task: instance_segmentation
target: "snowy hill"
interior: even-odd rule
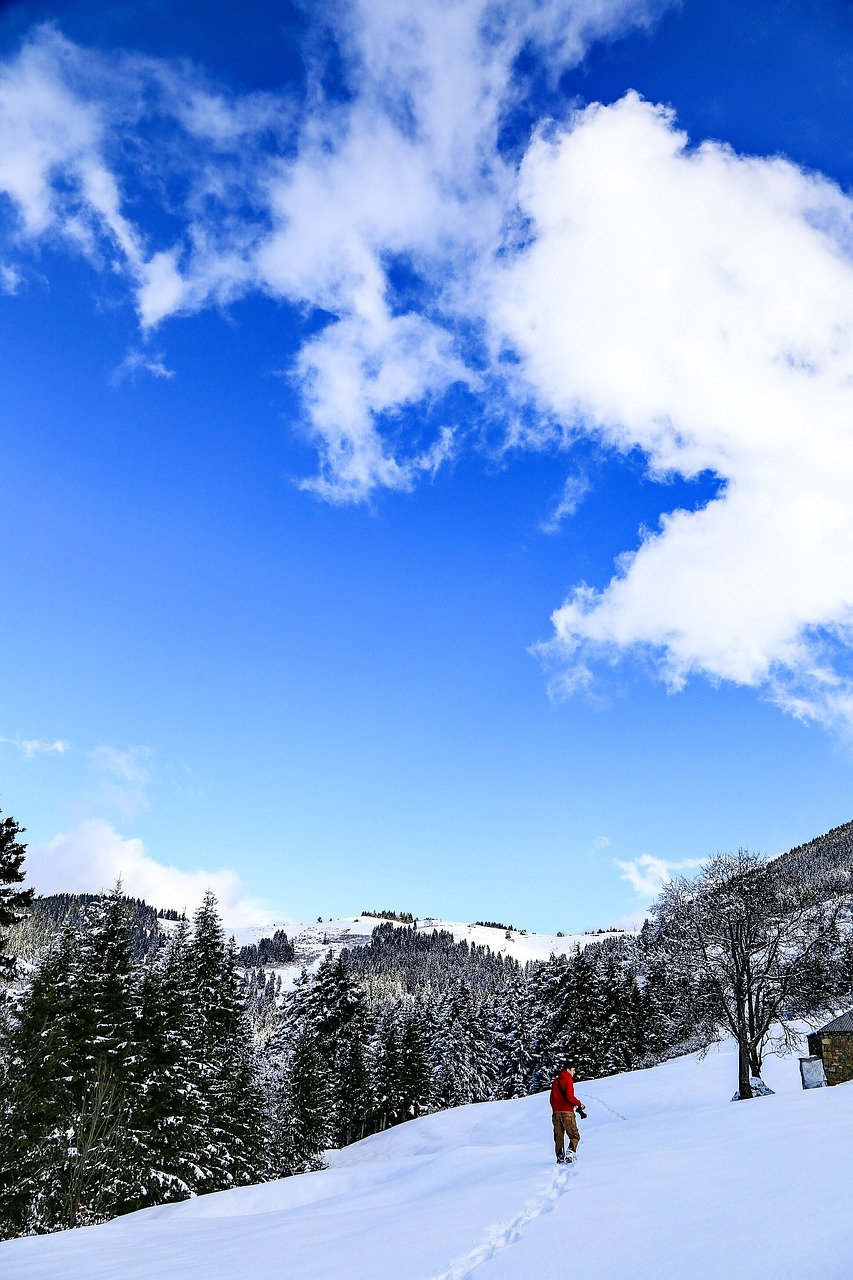
[[[295,943],[297,957],[296,965],[313,969],[330,949],[336,954],[342,949],[366,945],[370,940],[374,927],[386,921],[397,926],[399,922],[383,916],[360,915],[310,923],[292,921],[272,922],[268,925],[227,929],[228,934],[234,936],[239,947],[258,943],[261,937],[270,937],[278,929],[283,929]],[[512,930],[508,939],[506,929],[430,918],[418,920],[418,928],[423,931],[441,930],[451,933],[457,942],[465,941],[514,958],[522,965],[528,961],[547,960],[551,954],[569,954],[578,946],[583,947],[608,937],[624,936],[616,930],[599,933],[584,933],[561,936]]]
[[[692,1055],[649,1069],[576,1086],[589,1110],[577,1165],[565,1168],[554,1165],[547,1096],[476,1105],[421,1118],[329,1155],[330,1169],[264,1185],[224,1192],[127,1216],[102,1226],[0,1244],[0,1275],[13,1280],[245,1280],[266,1272],[302,1280],[458,1280],[563,1279],[570,1274],[589,1280],[768,1280],[772,1278],[848,1280],[853,1256],[853,1222],[848,1193],[853,1181],[853,1084],[803,1093],[795,1058],[767,1060],[765,1077],[777,1094],[744,1103],[729,1103],[736,1080],[735,1051],[726,1043],[702,1060]]]

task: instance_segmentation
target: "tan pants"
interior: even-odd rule
[[[576,1118],[573,1111],[554,1111],[552,1114],[556,1156],[562,1156],[564,1152],[564,1134],[569,1138],[569,1150],[575,1151],[579,1145],[580,1137]]]

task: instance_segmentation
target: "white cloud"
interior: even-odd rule
[[[0,66],[0,189],[11,200],[19,215],[19,240],[59,236],[94,258],[99,255],[99,243],[121,256],[132,273],[138,273],[144,258],[138,235],[121,210],[119,185],[105,158],[106,113],[90,82],[91,57],[47,26],[24,45],[20,53]]]
[[[600,592],[581,583],[553,616],[556,654],[570,665],[569,681],[588,682],[590,661],[640,648],[656,655],[664,680],[678,689],[693,672],[769,690],[788,710],[825,719],[850,713],[853,685],[832,666],[832,644],[853,640],[853,202],[827,181],[780,159],[743,158],[712,142],[691,151],[669,113],[631,95],[611,108],[589,107],[566,130],[538,139],[525,160],[522,176],[523,209],[532,220],[532,243],[496,283],[496,327],[522,356],[522,370],[547,414],[585,426],[617,450],[643,449],[653,475],[694,477],[709,470],[721,479],[721,493],[699,511],[675,510],[618,561],[614,579]]]
[[[134,349],[129,352],[113,372],[110,379],[113,386],[118,386],[127,379],[134,381],[137,373],[145,373],[157,378],[169,380],[175,376],[174,371],[166,366],[163,354],[154,354]]]
[[[605,835],[599,835],[594,842],[594,847],[597,849],[604,849],[610,846],[610,839]]]
[[[557,533],[564,520],[574,515],[584,498],[591,488],[591,483],[585,475],[569,475],[565,482],[559,499],[550,517],[540,525],[544,533]]]
[[[120,877],[126,895],[143,898],[155,907],[194,911],[209,888],[216,894],[222,919],[228,927],[265,924],[282,912],[271,903],[255,898],[236,872],[229,868],[185,870],[159,862],[147,852],[141,839],[122,837],[109,822],[90,818],[72,831],[58,834],[48,842],[30,845],[27,854],[28,881],[42,894],[62,892],[98,892],[109,890]]]
[[[647,901],[656,898],[665,884],[677,873],[700,868],[704,861],[691,859],[673,862],[644,853],[634,860],[629,861],[613,860],[615,865],[620,868],[622,878],[631,884],[637,894]]]
[[[70,748],[70,742],[60,739],[49,740],[36,738],[26,739],[17,736],[14,738],[0,737],[0,743],[6,744],[16,747],[21,753],[25,760],[30,760],[41,755],[64,755]]]
[[[6,265],[0,264],[0,292],[7,295],[14,296],[18,291],[21,285],[23,277],[18,269]]]
[[[147,329],[157,325],[163,318],[181,310],[187,294],[187,287],[178,270],[175,253],[162,251],[155,254],[142,268],[138,298],[139,313],[143,328]]]
[[[641,450],[655,478],[716,476],[720,492],[699,510],[674,510],[620,557],[604,588],[580,583],[553,616],[552,654],[563,664],[562,689],[590,688],[594,663],[637,651],[651,656],[671,689],[697,674],[759,688],[796,716],[853,723],[853,681],[845,665],[853,635],[853,201],[826,180],[779,158],[743,157],[717,143],[690,148],[669,112],[630,95],[611,107],[591,106],[561,128],[542,129],[519,168],[498,147],[501,122],[518,97],[517,54],[528,45],[555,75],[583,57],[592,40],[649,22],[664,6],[656,0],[545,0],[535,5],[460,1],[357,0],[323,8],[340,47],[347,102],[323,97],[321,69],[311,64],[305,105],[282,94],[229,94],[185,64],[84,50],[43,27],[0,67],[0,187],[19,214],[14,250],[59,239],[126,281],[146,334],[167,319],[258,291],[330,318],[303,346],[294,364],[320,469],[305,485],[331,501],[361,501],[377,487],[407,490],[463,447],[462,434],[440,422],[428,440],[402,428],[407,408],[437,402],[454,382],[464,383],[507,421],[506,450],[565,447],[583,430],[617,451]],[[544,529],[555,530],[583,498],[584,480],[572,476]],[[153,205],[152,225],[179,227],[168,244],[144,228]],[[20,267],[4,253],[3,279],[16,288]],[[412,277],[414,302],[394,287],[395,272]],[[533,420],[517,406],[531,392],[541,413]],[[160,218],[165,187],[183,192]],[[159,355],[137,366],[168,377]],[[158,120],[157,147],[150,144],[147,112]]]
[[[29,759],[42,754],[53,754],[64,755],[68,750],[70,745],[67,741],[59,739],[53,740],[31,739],[24,739],[17,742],[25,759]]]
[[[21,753],[25,760],[30,760],[41,755],[63,755],[69,750],[71,743],[61,739],[49,740],[35,738],[31,739],[24,739],[19,736],[14,738],[0,738],[0,743],[5,743],[16,747]]]
[[[500,247],[502,226],[513,197],[515,171],[497,153],[500,116],[513,97],[512,66],[527,41],[562,68],[580,60],[594,36],[647,20],[655,4],[550,0],[530,8],[466,0],[452,6],[433,0],[414,9],[406,0],[365,0],[333,11],[354,99],[345,112],[338,106],[315,112],[302,131],[296,159],[270,180],[272,229],[257,245],[248,245],[249,263],[243,272],[230,263],[230,280],[254,279],[255,285],[275,295],[324,308],[336,319],[302,350],[297,365],[312,435],[321,455],[320,475],[308,485],[331,501],[361,500],[378,486],[410,490],[422,471],[434,469],[442,454],[390,446],[384,422],[415,402],[438,397],[455,381],[478,384],[455,337],[458,318],[479,310],[479,273]],[[187,263],[187,296],[199,301],[219,285],[224,259],[218,247],[212,255],[194,254]],[[426,284],[419,313],[396,310],[387,267],[400,259]]]
[[[401,440],[396,421],[407,406],[442,395],[453,381],[477,382],[459,340],[459,322],[481,321],[483,271],[501,246],[502,228],[514,201],[515,167],[497,149],[501,119],[521,91],[513,79],[519,52],[532,45],[554,76],[580,60],[595,39],[649,23],[665,0],[546,0],[525,7],[508,0],[428,0],[414,9],[408,0],[354,0],[322,9],[337,41],[349,101],[324,98],[321,69],[309,61],[309,94],[302,107],[286,94],[228,94],[184,63],[82,50],[50,27],[37,28],[18,54],[0,67],[0,186],[18,210],[20,242],[59,237],[130,282],[142,328],[256,291],[330,314],[328,326],[305,344],[296,363],[310,434],[320,453],[320,472],[311,487],[333,501],[363,500],[376,486],[407,489],[446,459],[446,423],[433,442]],[[146,201],[134,190],[140,225],[131,220],[122,188],[132,181],[159,207],[166,187],[185,193],[169,200],[169,223],[181,225],[173,243],[156,245],[142,226]],[[410,269],[422,284],[417,306],[396,298],[389,273],[394,264]],[[126,140],[132,138],[138,169],[128,174]],[[157,144],[146,142],[147,116],[157,119]]]

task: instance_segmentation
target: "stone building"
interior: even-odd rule
[[[808,1036],[809,1054],[822,1057],[827,1083],[831,1085],[853,1080],[853,1011],[848,1011]]]

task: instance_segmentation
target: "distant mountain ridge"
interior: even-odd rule
[[[600,929],[568,934],[536,933],[491,921],[461,922],[427,916],[419,919],[410,912],[390,911],[362,911],[360,915],[313,923],[288,921],[249,927],[225,928],[237,939],[239,962],[245,967],[315,967],[325,954],[368,944],[374,928],[384,921],[450,932],[456,941],[467,941],[522,962],[545,960],[552,954],[569,954],[605,937],[632,936],[634,929]],[[847,822],[773,857],[773,864],[786,879],[830,888],[853,878],[853,821]],[[91,893],[59,893],[34,898],[32,915],[11,931],[12,950],[30,963],[65,925],[75,923],[107,895]],[[153,907],[138,897],[125,897],[131,922],[134,957],[138,962],[157,951],[170,934],[170,923],[182,917],[175,909]]]

